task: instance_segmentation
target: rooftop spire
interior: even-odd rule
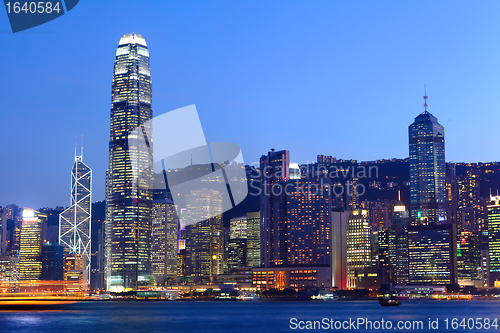
[[[427,113],[428,112],[427,109],[427,105],[428,107],[427,102],[428,96],[426,94],[426,86],[424,83],[424,97],[423,95],[424,103],[425,111],[423,112]]]

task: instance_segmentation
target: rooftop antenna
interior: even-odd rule
[[[400,190],[398,190],[398,201],[401,201]]]
[[[427,105],[428,107],[427,102],[428,96],[426,94],[426,86],[424,83],[424,95],[423,97],[424,101],[425,113],[429,112],[427,110]]]

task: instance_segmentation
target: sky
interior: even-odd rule
[[[208,142],[232,142],[240,145],[245,163],[254,163],[271,148],[290,150],[291,161],[302,163],[315,160],[318,154],[361,161],[408,157],[408,127],[423,109],[424,84],[427,88],[429,110],[445,128],[446,160],[453,162],[487,162],[500,160],[496,139],[500,114],[500,2],[496,1],[229,1],[148,1],[130,0],[110,1],[82,0],[72,11],[50,22],[23,32],[13,34],[5,11],[0,10],[1,64],[0,205],[40,207],[68,206],[70,202],[70,174],[74,158],[75,136],[84,137],[84,162],[93,169],[93,201],[104,200],[105,172],[107,168],[112,70],[118,41],[126,33],[137,32],[146,39],[150,53],[154,116],[195,103]]]

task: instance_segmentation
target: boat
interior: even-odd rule
[[[35,299],[20,299],[16,300],[0,300],[0,311],[36,310],[65,310],[69,308],[68,307],[78,302],[74,300],[69,300]]]
[[[379,304],[382,306],[397,306],[401,305],[401,302],[396,299],[391,297],[390,298],[386,298],[382,297],[380,298],[379,299]]]

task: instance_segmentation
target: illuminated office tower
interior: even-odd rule
[[[230,239],[241,238],[247,238],[247,217],[245,216],[239,216],[241,217],[232,218],[230,221]]]
[[[372,233],[368,217],[368,210],[353,210],[350,215],[348,221],[346,240],[346,246],[347,250],[346,254],[347,262],[347,288],[356,288],[356,270],[360,270],[372,266],[372,246],[371,241]]]
[[[302,179],[288,182],[291,186],[287,189],[286,233],[286,267],[307,267],[331,266],[331,199],[330,180],[322,178],[314,178],[310,179]]]
[[[438,123],[437,119],[427,111],[427,96],[424,96],[425,104],[425,111],[415,118],[415,122],[409,126],[409,154],[410,176],[410,192],[411,198],[410,215],[415,224],[445,223],[446,217],[445,155],[444,127]]]
[[[71,205],[59,215],[59,243],[64,246],[64,253],[72,255],[76,254],[83,255],[87,258],[86,269],[90,273],[91,237],[91,206],[92,184],[92,171],[87,165],[83,163],[83,148],[80,156],[75,156],[75,160],[71,174]]]
[[[150,281],[151,272],[151,236],[152,182],[152,142],[128,136],[138,127],[145,137],[152,137],[151,118],[152,120],[152,89],[148,46],[141,35],[132,33],[125,35],[120,39],[116,54],[112,84],[112,102],[110,120],[109,160],[106,189],[107,210],[106,233],[107,260],[106,275],[107,290],[115,292],[134,290]]]
[[[409,274],[409,282],[412,284],[421,284],[444,285],[453,284],[457,283],[456,248],[456,226],[453,224],[432,224],[428,225],[417,225],[410,226],[408,233]]]
[[[175,206],[172,200],[165,199],[153,200],[152,225],[152,271],[158,284],[163,284],[167,278],[174,278],[177,274],[178,239],[179,223]]]
[[[260,257],[261,253],[260,248],[260,212],[249,212],[246,214],[247,218],[247,265],[251,267],[258,267],[261,265],[261,261]]]
[[[41,251],[42,247],[41,234],[41,223],[35,212],[32,208],[24,208],[23,214],[20,241],[20,250],[19,273],[20,280],[38,280],[42,271]]]
[[[260,210],[262,222],[261,235],[261,258],[263,267],[277,267],[286,265],[287,250],[286,243],[287,239],[285,222],[286,218],[286,203],[287,201],[285,187],[286,183],[289,179],[289,169],[290,159],[288,150],[276,151],[273,149],[266,155],[261,156],[260,160],[261,182],[261,210]]]
[[[488,216],[489,251],[489,283],[490,287],[494,287],[499,288],[500,286],[500,196],[490,196],[490,202],[487,206]]]
[[[187,209],[186,224],[186,276],[198,276],[208,278],[223,273],[224,255],[223,248],[224,242],[222,218],[222,195],[219,191],[202,189],[204,190],[193,190],[186,198]]]

